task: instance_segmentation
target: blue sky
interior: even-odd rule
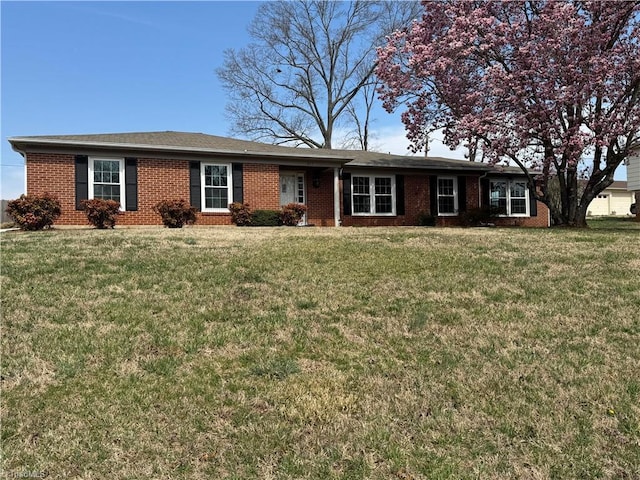
[[[224,113],[225,93],[215,74],[215,69],[221,65],[224,49],[246,46],[250,40],[246,28],[259,7],[257,2],[20,2],[1,1],[1,132],[2,142],[1,173],[1,198],[15,198],[24,191],[23,158],[11,148],[6,138],[14,136],[173,130],[228,135],[228,128]],[[377,113],[375,146],[381,150],[404,154],[408,145],[398,114],[390,115],[381,110]],[[442,152],[433,154],[462,157],[442,147]]]
[[[215,74],[215,69],[221,65],[225,48],[244,47],[250,42],[246,29],[260,3],[235,1],[227,2],[15,2],[2,0],[1,5],[1,119],[0,198],[15,198],[24,192],[23,158],[11,148],[6,138],[16,136],[175,130],[228,136],[228,126],[224,115],[225,93]],[[388,114],[380,109],[375,116],[373,143],[376,150],[405,154],[408,146],[399,114]],[[450,152],[437,138],[431,144],[430,155],[463,158],[463,151]],[[623,170],[619,179],[627,178]]]

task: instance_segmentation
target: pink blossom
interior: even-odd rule
[[[636,2],[581,2],[577,1],[481,2],[451,0],[442,2],[424,2],[424,16],[406,31],[394,33],[378,51],[377,75],[382,82],[379,93],[385,108],[391,112],[402,104],[405,109],[401,117],[415,151],[424,147],[424,129],[444,128],[446,143],[453,148],[470,138],[481,138],[483,154],[494,163],[508,158],[526,168],[539,167],[548,178],[561,172],[572,182],[586,162],[591,162],[589,182],[594,188],[579,200],[580,208],[598,188],[605,188],[613,179],[613,173],[630,151],[640,145],[640,5]],[[540,199],[548,202],[544,187]]]

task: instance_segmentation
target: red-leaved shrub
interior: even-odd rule
[[[120,203],[114,200],[92,199],[90,200],[84,200],[82,203],[83,208],[90,224],[94,225],[98,229],[114,228],[120,210]]]
[[[164,225],[169,228],[182,228],[184,224],[192,224],[196,222],[196,208],[189,205],[189,203],[182,199],[176,200],[165,200],[161,201],[154,206],[153,210],[161,216]]]
[[[22,195],[17,199],[10,201],[7,206],[6,211],[14,220],[21,230],[40,230],[51,227],[56,219],[61,215],[61,205],[58,199],[54,196],[48,193],[44,193],[41,195]]]
[[[287,226],[297,226],[300,222],[308,208],[305,205],[297,203],[290,203],[283,206],[280,215],[280,224]]]
[[[231,219],[234,224],[238,226],[246,226],[251,225],[252,213],[248,204],[237,202],[233,202],[228,207],[231,213]]]

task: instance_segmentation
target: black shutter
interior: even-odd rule
[[[535,198],[534,192],[531,188],[529,191],[530,212],[530,217],[536,217],[537,215],[537,201]]]
[[[396,175],[396,215],[405,215],[405,196],[404,179],[404,175]]]
[[[481,194],[481,207],[490,208],[490,180],[487,178],[481,178],[480,182]]]
[[[200,162],[190,162],[190,204],[194,207],[199,211],[201,210],[201,182],[200,178],[201,173]]]
[[[76,210],[83,210],[82,202],[88,199],[88,156],[84,155],[75,155],[75,206]]]
[[[466,190],[467,184],[467,176],[458,176],[457,180],[458,186],[458,209],[459,213],[466,212],[467,208],[467,194]]]
[[[243,165],[239,163],[233,163],[232,166],[232,175],[233,197],[233,202],[243,203]]]
[[[437,195],[437,176],[433,175],[429,177],[430,183],[429,189],[430,191],[430,212],[433,217],[438,216]]]
[[[126,211],[138,211],[138,196],[137,173],[137,158],[125,158],[125,199],[126,203],[125,208]]]
[[[343,211],[344,215],[352,215],[351,200],[351,173],[343,173],[342,177],[343,179]]]

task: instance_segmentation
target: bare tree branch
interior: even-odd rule
[[[422,10],[417,2],[370,1],[330,2],[317,0],[267,2],[262,4],[248,30],[254,42],[245,48],[226,50],[223,66],[217,69],[218,76],[229,95],[226,111],[232,133],[258,140],[307,146],[313,148],[332,148],[336,127],[357,132],[360,148],[368,148],[369,127],[374,100],[376,49],[386,35],[399,28],[405,28]]]

